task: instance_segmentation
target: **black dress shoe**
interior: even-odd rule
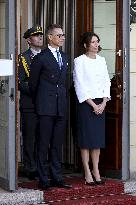
[[[105,183],[102,179],[98,181],[98,180],[95,181],[96,185],[103,185]]]
[[[51,190],[51,187],[49,183],[43,183],[39,182],[39,186],[38,187],[42,190]]]
[[[31,171],[27,173],[27,178],[30,180],[34,180],[38,179],[38,173],[35,171]]]
[[[88,182],[85,180],[85,185],[91,186],[95,186],[96,184],[94,181]]]
[[[98,180],[97,181],[93,173],[94,172],[91,172],[92,176],[93,179],[96,185],[103,185],[105,183],[102,179]]]
[[[52,181],[51,184],[51,186],[55,187],[68,189],[72,188],[72,185],[68,184],[67,184],[63,181]]]

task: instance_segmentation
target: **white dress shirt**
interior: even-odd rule
[[[56,50],[60,51],[59,50],[59,48],[56,48],[58,49],[51,47],[49,44],[48,47],[50,49],[56,60],[58,63],[58,59]],[[61,57],[61,61],[62,61],[62,57]],[[61,55],[61,54],[60,52],[60,57]]]
[[[77,97],[80,103],[84,102],[85,101],[90,98],[93,99],[97,98],[101,98],[105,97],[110,98],[110,85],[111,85],[106,63],[105,58],[98,55],[96,55],[96,59],[91,59],[84,54],[74,59],[74,64],[73,77],[74,85]]]
[[[39,52],[40,54],[41,50],[40,48],[38,51],[32,48],[29,49],[32,51],[32,52],[35,57]]]

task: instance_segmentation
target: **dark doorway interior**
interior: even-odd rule
[[[123,63],[122,55],[118,54],[119,50],[122,50],[122,11],[123,5],[122,0],[116,1],[106,1],[102,3],[91,0],[90,1],[86,0],[82,1],[72,0],[74,1],[63,0],[59,1],[55,0],[34,0],[33,3],[33,22],[36,24],[41,24],[45,31],[47,25],[52,23],[56,23],[61,24],[63,28],[66,35],[66,39],[64,47],[62,49],[66,51],[68,55],[69,59],[68,84],[68,110],[67,129],[65,141],[63,148],[63,161],[64,173],[82,172],[82,168],[80,154],[79,150],[77,146],[76,123],[76,114],[77,100],[75,94],[72,83],[72,78],[73,62],[74,58],[81,54],[81,50],[79,44],[80,37],[82,33],[93,30],[101,35],[103,40],[103,30],[99,29],[99,25],[95,25],[97,15],[93,11],[98,11],[100,7],[106,8],[106,6],[113,6],[107,8],[113,8],[111,13],[107,13],[106,19],[111,17],[107,15],[114,15],[115,19],[114,29],[115,33],[115,45],[114,49],[106,47],[106,44],[103,45],[103,55],[106,53],[112,53],[114,59],[114,63],[113,70],[110,70],[111,74],[111,80],[112,84],[111,91],[111,100],[108,105],[107,109],[106,120],[106,149],[102,151],[101,160],[100,166],[104,176],[121,177],[121,171],[122,165],[121,161],[122,157],[122,93],[122,71]],[[108,33],[108,29],[112,25],[106,24],[106,30]],[[109,33],[109,37],[112,42],[112,35],[110,36],[111,33]],[[103,17],[103,13],[101,13],[100,17]],[[105,34],[106,38],[107,36],[106,32]],[[103,10],[104,14],[106,12]]]

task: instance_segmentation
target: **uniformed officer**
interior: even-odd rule
[[[30,65],[35,55],[36,55],[41,52],[41,48],[43,45],[43,34],[42,27],[38,25],[36,25],[29,29],[25,32],[23,37],[26,39],[29,46],[29,49],[19,55],[19,57],[18,64],[19,62],[18,71],[19,82],[20,100],[21,124],[22,126],[21,128],[22,132],[23,146],[23,160],[24,170],[26,174],[26,176],[30,179],[34,179],[36,174],[35,152],[35,143],[36,135],[37,117],[32,100],[30,93],[28,84],[29,80],[31,74]]]

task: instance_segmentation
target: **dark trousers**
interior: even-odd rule
[[[65,129],[66,123],[65,117],[43,116],[39,116],[39,135],[38,142],[37,147],[38,145],[37,154],[37,167],[39,175],[39,179],[41,183],[47,183],[48,179],[48,166],[47,155],[49,160],[50,176],[53,180],[62,180],[61,166],[62,152],[62,147],[64,136]]]
[[[33,112],[21,112],[22,128],[23,146],[23,159],[24,169],[29,172],[30,171],[35,171],[36,169],[35,151],[35,142],[36,138],[37,120],[37,115]]]

